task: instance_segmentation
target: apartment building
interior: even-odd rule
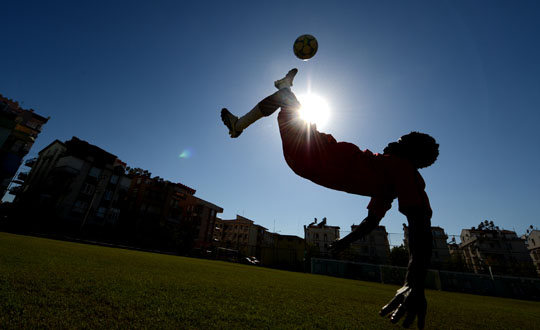
[[[131,179],[131,183],[126,198],[126,203],[130,220],[134,226],[139,226],[144,222],[158,224],[164,222],[180,224],[186,216],[186,207],[188,203],[185,202],[189,196],[193,196],[196,190],[184,185],[180,183],[174,183],[159,177],[152,177],[149,172],[131,171],[129,175]]]
[[[390,246],[387,232],[385,226],[378,226],[369,234],[351,243],[350,248],[351,254],[350,258],[354,259],[354,261],[369,262],[369,263],[384,264],[388,263],[388,259],[390,251]],[[355,225],[351,225],[351,231],[353,231],[359,226]]]
[[[214,234],[213,236],[217,246],[234,249],[239,251],[244,255],[249,255],[251,251],[250,246],[256,246],[257,242],[257,232],[260,228],[255,226],[254,221],[237,214],[236,219],[216,219]]]
[[[530,231],[529,230],[526,240],[528,250],[538,276],[540,276],[540,230],[534,229]]]
[[[196,190],[180,183],[174,183],[159,177],[151,177],[151,173],[139,169],[131,170],[130,176],[132,180],[126,199],[126,216],[122,221],[123,227],[137,237],[138,241],[153,245],[165,243],[155,241],[166,238],[171,241],[170,248],[185,250],[209,248],[212,244],[213,233],[216,222],[216,214],[223,212],[222,208],[195,196]]]
[[[491,228],[473,227],[470,229],[463,229],[460,236],[461,240],[460,247],[466,264],[469,270],[475,273],[489,273],[501,275],[502,274],[518,276],[525,276],[530,275],[533,266],[530,255],[524,240],[518,237],[514,231],[499,229],[495,227]]]
[[[187,210],[185,214],[185,220],[192,225],[194,232],[194,248],[203,249],[209,249],[213,244],[213,239],[214,229],[216,225],[217,218],[217,214],[223,212],[223,208],[195,196],[191,195],[187,195],[185,200],[180,200],[179,205]]]
[[[308,245],[312,245],[316,247],[319,251],[322,256],[328,256],[330,253],[329,248],[331,243],[336,240],[340,238],[340,232],[339,234],[340,227],[336,226],[329,226],[327,223],[327,219],[323,218],[321,222],[317,223],[316,217],[313,222],[308,225],[304,225],[304,232],[305,240]]]
[[[292,235],[281,235],[277,233],[270,233],[273,237],[270,246],[264,246],[262,249],[261,263],[265,265],[282,269],[297,270],[302,270],[306,247],[306,241],[299,237]]]
[[[432,239],[432,254],[430,263],[431,267],[436,268],[440,268],[449,264],[451,258],[450,254],[450,250],[447,241],[448,237],[443,228],[436,226],[431,227]],[[404,244],[407,248],[409,245],[409,229],[407,225],[403,223],[404,237]]]
[[[28,153],[41,131],[42,127],[50,118],[39,115],[32,109],[26,110],[21,107],[19,103],[7,98],[0,94],[0,193],[3,197],[12,181],[16,184],[9,188],[15,195],[21,190],[20,185],[27,175],[25,172],[19,173],[17,177],[14,177],[18,171],[23,159]]]
[[[57,222],[62,222],[67,226],[72,228],[97,225],[102,226],[109,225],[114,226],[119,218],[123,200],[130,185],[130,180],[125,173],[126,164],[120,161],[116,156],[74,136],[71,140],[63,142],[56,140],[40,151],[38,157],[27,163],[31,170],[14,202],[35,221],[42,221],[53,220]]]

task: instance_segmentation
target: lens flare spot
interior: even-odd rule
[[[193,153],[194,152],[190,149],[185,149],[179,154],[178,158],[183,159],[188,159],[192,157]]]

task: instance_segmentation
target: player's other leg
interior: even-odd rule
[[[229,130],[229,133],[232,138],[236,138],[249,126],[262,117],[269,116],[273,113],[287,101],[287,97],[290,92],[290,88],[293,84],[294,78],[298,71],[295,67],[287,73],[284,78],[275,81],[274,84],[279,91],[259,102],[253,109],[243,116],[239,118],[232,114],[228,109],[224,108],[221,111],[221,118],[223,122]]]

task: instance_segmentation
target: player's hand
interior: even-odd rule
[[[403,323],[403,327],[408,328],[413,322],[416,317],[418,329],[423,329],[425,324],[425,319],[427,308],[427,301],[426,301],[423,288],[419,289],[415,289],[405,286],[398,290],[395,296],[388,304],[383,307],[379,313],[382,317],[388,314],[392,323],[397,323],[405,314],[406,316]]]

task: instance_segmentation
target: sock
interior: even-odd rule
[[[252,124],[259,119],[263,117],[263,114],[260,109],[258,105],[256,105],[253,109],[243,116],[239,118],[235,125],[235,129],[238,131],[242,131],[243,130]]]
[[[275,83],[275,87],[279,90],[286,88],[290,88],[292,86],[292,82],[290,80],[286,79],[281,79]]]

